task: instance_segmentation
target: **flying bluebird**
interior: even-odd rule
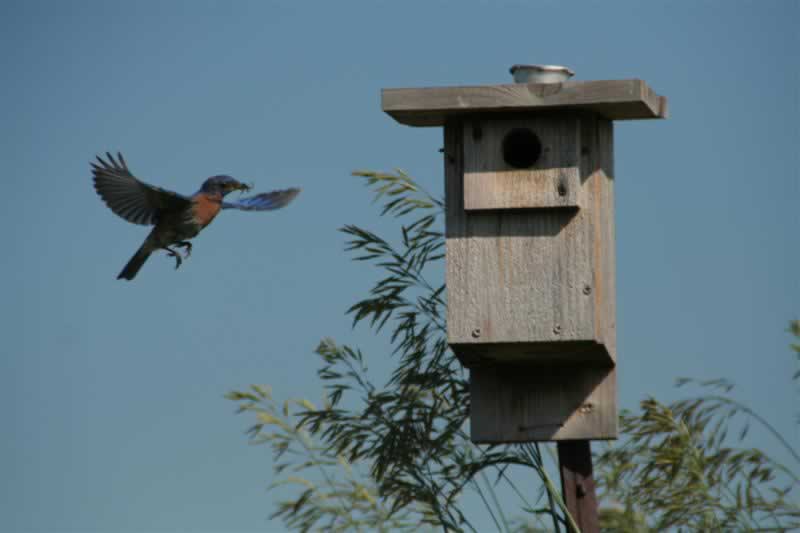
[[[258,211],[278,209],[288,205],[301,191],[297,188],[274,191],[240,199],[235,202],[224,202],[225,195],[235,190],[247,191],[252,188],[227,175],[219,175],[208,178],[194,195],[186,196],[142,182],[131,173],[122,155],[118,152],[116,160],[110,153],[106,153],[108,162],[97,156],[97,163],[91,163],[96,191],[113,212],[131,223],[154,226],[142,245],[119,274],[117,279],[132,280],[145,262],[154,251],[162,249],[176,260],[176,269],[182,264],[182,257],[171,246],[184,248],[188,259],[193,245],[187,240],[194,237],[213,220],[222,209],[237,209],[247,211]]]

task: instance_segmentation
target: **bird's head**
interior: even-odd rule
[[[209,178],[204,182],[200,190],[205,193],[214,194],[220,193],[223,197],[229,193],[236,190],[243,191],[250,190],[251,186],[240,182],[232,177],[227,175],[218,175]]]

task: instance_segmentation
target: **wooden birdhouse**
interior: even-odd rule
[[[632,80],[572,81],[463,87],[385,89],[382,94],[383,110],[400,123],[412,126],[443,126],[446,193],[446,279],[448,295],[447,335],[450,346],[471,373],[471,440],[487,443],[577,439],[611,439],[617,436],[614,189],[613,150],[613,120],[666,118],[666,99],[655,94],[643,80]]]

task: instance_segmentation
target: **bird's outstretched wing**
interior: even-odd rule
[[[237,209],[247,211],[258,211],[279,209],[287,205],[301,192],[297,187],[284,190],[278,190],[266,193],[261,193],[254,196],[244,198],[231,202],[222,202],[222,209]]]
[[[150,225],[156,223],[159,212],[184,209],[190,206],[191,200],[187,197],[171,191],[145,183],[137,179],[129,170],[121,153],[117,154],[116,160],[110,153],[106,153],[107,161],[97,155],[97,163],[91,162],[95,189],[112,211],[119,216],[132,223]]]

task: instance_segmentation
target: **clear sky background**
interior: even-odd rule
[[[248,446],[243,431],[249,423],[222,395],[252,383],[273,384],[277,397],[321,397],[313,349],[323,335],[362,346],[378,376],[392,368],[384,339],[351,327],[345,309],[369,288],[374,272],[347,259],[338,227],[350,223],[388,231],[352,169],[405,169],[432,191],[442,192],[441,130],[405,128],[380,111],[381,87],[508,83],[511,63],[567,64],[580,80],[641,78],[670,100],[670,120],[616,123],[619,387],[622,406],[632,407],[648,393],[667,401],[678,396],[671,383],[677,376],[724,377],[738,383],[737,397],[761,412],[796,445],[798,397],[792,383],[787,322],[798,315],[800,114],[798,96],[800,1],[608,2],[520,1],[514,2],[0,1],[0,155],[5,193],[0,200],[3,249],[0,264],[0,531],[280,531],[281,523],[271,521],[271,463],[268,449]],[[189,194],[208,176],[224,172],[255,182],[257,191],[298,185],[304,192],[289,209],[268,213],[224,212],[195,242],[194,254],[179,272],[163,254],[154,255],[132,284],[114,279],[148,232],[111,214],[92,189],[88,162],[106,150],[121,150],[139,178]],[[756,436],[755,444],[774,449],[772,441]]]

